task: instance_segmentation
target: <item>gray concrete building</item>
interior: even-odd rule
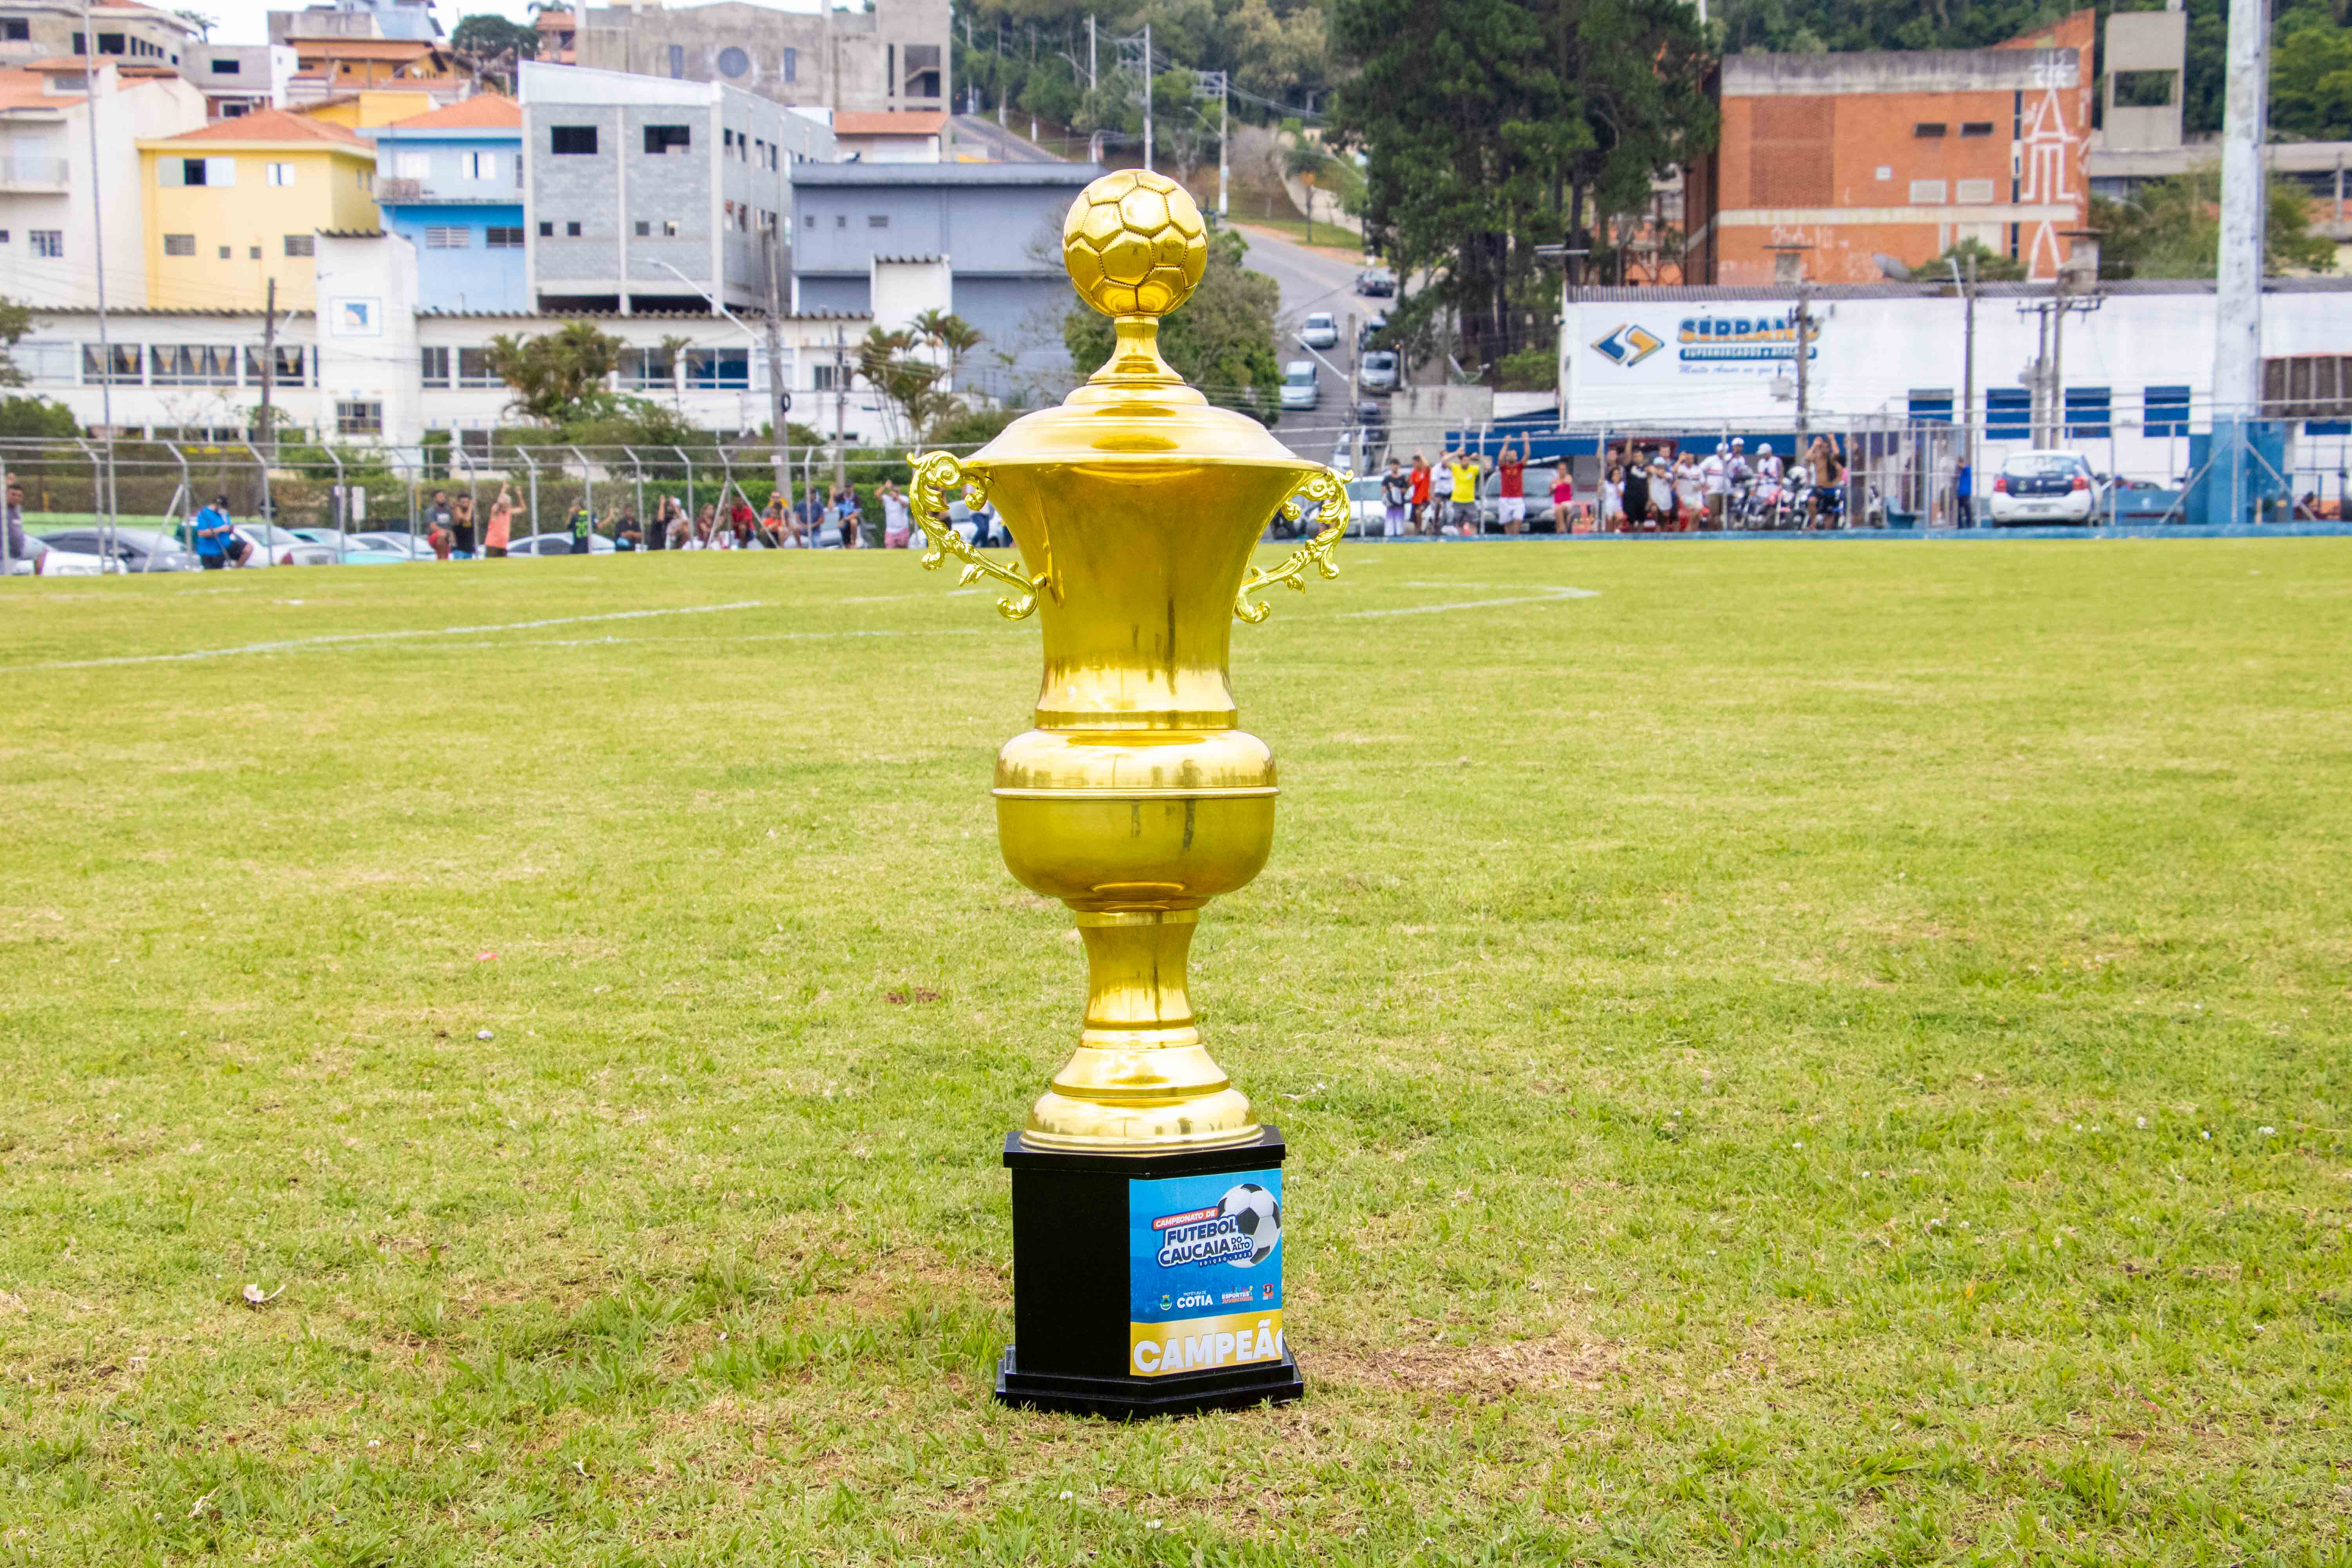
[[[546,312],[708,310],[711,297],[730,309],[764,308],[769,285],[762,237],[779,236],[778,278],[790,278],[794,183],[802,173],[835,154],[831,133],[820,119],[720,85],[527,62],[520,68],[528,274],[536,308]]]
[[[803,166],[796,174],[793,235],[793,308],[799,311],[871,315],[887,326],[898,312],[877,294],[885,270],[925,269],[947,289],[948,299],[933,300],[982,330],[994,349],[1015,353],[1037,345],[1024,343],[1024,325],[1058,313],[1071,296],[1059,252],[1060,227],[1073,198],[1104,169],[1090,163],[835,163]]]
[[[675,8],[625,6],[590,8],[576,14],[575,59],[583,67],[729,85],[787,105],[860,112],[946,110],[951,98],[949,0],[874,0],[869,10],[841,10],[827,2],[815,13],[787,11],[731,0],[713,4]]]

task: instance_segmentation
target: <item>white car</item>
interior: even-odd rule
[[[247,567],[288,565],[330,565],[337,563],[338,552],[335,547],[304,539],[288,530],[268,523],[250,522],[235,525],[235,534],[252,547],[242,564]]]
[[[354,548],[370,552],[403,555],[416,561],[433,561],[436,557],[432,548],[422,536],[413,537],[404,532],[383,531],[370,531],[352,534],[350,542]]]
[[[121,561],[110,563],[100,555],[60,549],[37,537],[27,537],[26,554],[11,554],[8,563],[9,575],[70,576],[96,576],[125,570]]]
[[[1392,392],[1397,388],[1399,378],[1399,357],[1395,351],[1377,350],[1365,353],[1360,362],[1360,381],[1366,391]]]
[[[1285,364],[1280,393],[1280,406],[1285,409],[1314,409],[1319,401],[1319,381],[1315,363],[1309,360],[1297,360]]]
[[[2010,454],[1994,475],[1984,497],[1990,522],[1996,526],[2042,523],[2087,523],[2104,513],[2106,484],[2081,453],[2068,450],[2037,449]]]
[[[518,558],[569,556],[573,553],[573,539],[570,533],[547,532],[515,541],[509,548],[509,556]],[[615,546],[612,540],[602,535],[592,534],[589,541],[591,555],[614,553]]]
[[[1318,311],[1307,315],[1299,335],[1300,342],[1309,348],[1328,349],[1336,347],[1339,342],[1339,331],[1334,313]]]

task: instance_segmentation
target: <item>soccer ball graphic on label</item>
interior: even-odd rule
[[[1229,1190],[1221,1201],[1220,1215],[1234,1217],[1239,1232],[1253,1241],[1252,1250],[1246,1257],[1230,1259],[1232,1268],[1251,1268],[1262,1262],[1273,1252],[1280,1238],[1281,1214],[1279,1202],[1265,1188],[1254,1184],[1243,1184]]]

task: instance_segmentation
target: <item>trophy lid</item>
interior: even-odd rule
[[[1312,468],[1245,414],[1213,405],[1166,363],[1157,344],[1160,318],[1180,307],[1205,275],[1208,259],[1207,226],[1193,198],[1173,180],[1150,172],[1123,169],[1094,181],[1073,203],[1063,227],[1064,263],[1081,299],[1114,321],[1115,346],[1110,359],[1060,405],[1017,419],[970,460],[982,472],[1013,465],[1170,459]]]

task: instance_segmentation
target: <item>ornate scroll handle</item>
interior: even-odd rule
[[[1022,591],[1019,598],[999,598],[996,609],[1008,619],[1018,620],[1033,614],[1043,578],[1034,580],[980,553],[962,540],[947,521],[947,507],[960,488],[970,506],[985,506],[988,498],[985,482],[972,475],[954,455],[937,450],[921,458],[914,466],[910,500],[915,521],[923,530],[929,548],[919,562],[926,570],[936,570],[951,555],[963,563],[959,584],[967,585],[985,576],[993,577]]]
[[[1279,565],[1270,570],[1253,567],[1237,594],[1234,614],[1245,622],[1257,625],[1270,615],[1270,606],[1263,602],[1252,603],[1251,595],[1279,582],[1298,592],[1305,592],[1304,574],[1310,563],[1324,580],[1337,577],[1339,567],[1329,558],[1349,519],[1350,508],[1346,485],[1353,476],[1344,471],[1325,468],[1303,479],[1280,506],[1283,516],[1296,522],[1310,504],[1316,505],[1318,531]]]

